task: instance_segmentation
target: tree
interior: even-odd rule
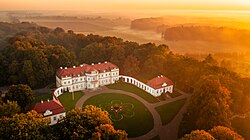
[[[7,100],[7,103],[4,103],[0,98],[0,118],[3,117],[11,117],[18,113],[20,113],[21,110],[19,105],[18,105],[16,101],[12,101],[14,102]]]
[[[112,51],[112,55],[110,59],[110,61],[120,67],[121,67],[125,59],[125,52],[124,48],[120,47],[115,47]]]
[[[222,126],[218,126],[214,127],[210,130],[207,132],[210,133],[215,139],[220,140],[244,140],[244,138],[240,135],[229,128]]]
[[[39,139],[45,139],[46,137],[46,133],[43,133],[48,125],[49,121],[50,120],[44,119],[41,117],[43,116],[34,111],[31,111],[25,114],[17,114],[15,115],[11,118],[0,118],[0,124],[1,122],[0,129],[0,137],[3,139],[24,139],[28,140]]]
[[[64,29],[60,27],[56,27],[53,32],[56,34],[66,33],[65,32],[65,30]]]
[[[131,55],[129,55],[125,60],[123,68],[124,69],[124,73],[131,76],[134,76],[139,73],[140,69],[139,66],[139,62],[137,58]]]
[[[61,124],[60,129],[62,131],[61,138],[66,139],[89,139],[93,137],[99,137],[100,132],[101,133],[100,137],[108,136],[108,134],[102,131],[106,130],[106,132],[112,132],[113,134],[109,136],[110,139],[115,136],[116,137],[120,136],[123,131],[117,130],[118,131],[113,130],[113,128],[109,126],[108,127],[105,125],[112,125],[112,121],[109,119],[108,112],[104,111],[101,110],[101,109],[91,105],[87,105],[82,110],[79,108],[68,112],[65,119],[64,120]]]
[[[193,131],[189,134],[185,134],[185,136],[180,139],[182,140],[215,140],[215,139],[212,135],[207,132],[203,130],[197,130]]]
[[[100,139],[105,140],[103,139],[119,140],[127,140],[127,133],[125,131],[119,130],[115,130],[113,126],[110,124],[101,124],[100,126],[96,127],[96,131],[98,132],[94,132],[92,135],[92,138],[90,139],[95,140]]]
[[[34,74],[33,68],[31,60],[25,60],[23,65],[22,72],[25,76],[27,79],[27,81],[31,87],[35,87],[36,85],[36,80]]]
[[[211,76],[206,76],[201,78],[197,83],[198,83],[195,88],[195,90],[190,100],[190,103],[188,107],[187,113],[185,113],[182,121],[181,124],[179,132],[179,136],[183,136],[183,134],[185,134],[189,133],[193,130],[199,129],[208,130],[215,126],[219,125],[228,126],[230,127],[231,123],[230,124],[231,111],[229,107],[231,102],[230,94],[229,92],[225,87],[221,86],[220,82],[216,76],[213,76],[209,75]]]
[[[20,84],[18,85],[14,85],[10,86],[6,95],[5,99],[8,100],[13,101],[17,101],[18,105],[20,106],[23,111],[31,104],[34,99],[34,96],[31,88],[27,85]]]
[[[217,66],[218,64],[218,62],[213,58],[211,54],[210,54],[205,58],[206,59],[202,62],[209,65],[212,65]]]

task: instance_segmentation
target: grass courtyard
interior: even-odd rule
[[[173,102],[157,107],[156,106],[156,110],[159,114],[161,118],[162,124],[163,125],[165,125],[169,123],[176,115],[183,106],[185,103],[186,99],[180,99],[182,100],[178,100],[174,102]]]
[[[76,102],[85,94],[81,91],[76,91],[78,92],[74,92],[74,101],[72,98],[72,93],[66,92],[65,92],[57,98],[59,98],[59,99],[66,111],[69,111],[75,108]]]
[[[111,89],[122,90],[130,92],[135,94],[139,96],[150,103],[155,103],[159,102],[159,100],[153,96],[141,89],[133,85],[128,83],[119,82],[111,85],[106,86]]]
[[[111,102],[115,100],[117,101],[118,100],[122,102],[123,103],[127,103],[132,104],[134,105],[133,112],[136,113],[132,116],[134,117],[124,117],[122,120],[118,121],[113,121],[114,125],[116,129],[121,129],[125,130],[128,134],[128,137],[135,137],[143,135],[150,131],[152,128],[153,130],[153,118],[151,114],[147,109],[141,102],[134,98],[126,95],[115,93],[102,93],[104,94],[97,95],[90,98],[83,104],[83,107],[87,105],[94,105],[98,107],[103,104],[106,104]]]

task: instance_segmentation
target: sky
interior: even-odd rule
[[[178,9],[211,10],[250,10],[250,0],[0,0],[0,10],[95,10],[99,9],[102,10],[107,9],[111,10],[124,9]]]

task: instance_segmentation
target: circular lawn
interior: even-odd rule
[[[153,118],[151,114],[148,110],[141,102],[134,98],[126,95],[115,93],[102,93],[104,94],[97,95],[87,99],[83,105],[83,107],[87,105],[93,105],[101,108],[109,112],[111,120],[112,120],[116,129],[120,129],[124,130],[128,133],[128,137],[137,137],[145,134],[150,131],[153,127],[154,126],[153,122]]]

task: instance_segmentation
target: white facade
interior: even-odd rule
[[[170,92],[168,93],[173,93],[173,85],[167,85],[167,83],[163,83],[161,86],[161,88],[153,89],[155,88],[151,87],[148,85],[132,77],[126,76],[121,76],[119,77],[123,79],[123,82],[129,83],[134,85],[144,90],[149,93],[155,97],[157,97],[161,95],[163,93]]]
[[[106,62],[105,62],[102,64],[101,63],[89,65],[86,67],[93,67],[92,71],[88,72],[82,71],[79,72],[81,73],[76,73],[75,74],[74,69],[79,69],[80,71],[82,66],[83,67],[85,66],[81,65],[78,67],[69,68],[72,70],[67,70],[69,69],[65,67],[64,70],[69,71],[70,74],[66,76],[61,76],[56,75],[56,83],[57,87],[63,87],[63,90],[71,92],[76,91],[88,89],[95,89],[101,86],[112,84],[119,80],[119,68],[117,67],[110,69],[107,64],[107,70],[103,70],[103,66],[101,71],[100,69],[99,71],[98,66],[99,65],[103,65],[104,67]],[[62,66],[60,69],[63,70]]]
[[[48,125],[53,125],[60,121],[65,117],[66,117],[66,113],[65,112],[63,113],[57,114],[50,116],[47,115],[51,113],[51,114],[53,113],[49,110],[45,110],[47,111],[43,114],[44,116],[44,118],[49,118],[50,120],[50,124]],[[46,117],[47,116],[49,117]]]

